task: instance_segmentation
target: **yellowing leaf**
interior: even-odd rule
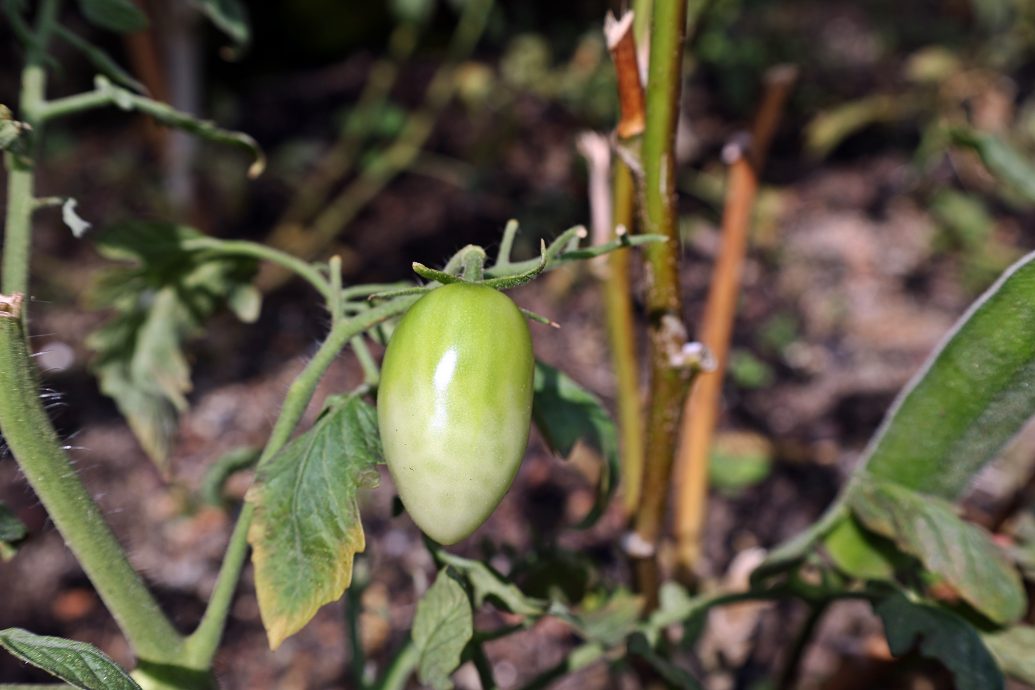
[[[355,395],[336,404],[313,428],[286,446],[267,463],[259,467],[257,481],[246,497],[256,513],[249,531],[259,608],[271,649],[276,649],[283,640],[305,626],[323,605],[339,599],[351,582],[354,555],[364,550],[365,542],[357,499],[357,490],[376,484],[377,474],[373,466],[382,456],[374,409]]]

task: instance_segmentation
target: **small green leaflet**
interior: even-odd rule
[[[996,623],[1003,624],[1014,622],[1022,616],[1026,608],[1026,598],[1019,574],[1003,553],[981,528],[958,517],[950,503],[937,497],[920,494],[892,483],[858,476],[850,490],[848,501],[854,514],[866,528],[893,541],[903,551],[918,558],[929,571],[942,578],[955,589],[967,603]]]
[[[437,556],[440,560],[462,574],[472,588],[476,605],[481,606],[487,597],[491,597],[504,605],[510,612],[525,616],[540,616],[546,612],[547,602],[527,596],[515,585],[507,581],[483,563],[453,555],[442,549]]]
[[[79,0],[80,9],[89,22],[101,28],[120,33],[134,32],[147,28],[148,24],[147,17],[133,0]]]
[[[321,606],[339,599],[351,582],[354,555],[366,547],[357,498],[358,489],[376,486],[379,476],[375,468],[382,455],[374,408],[355,395],[337,402],[310,430],[293,441],[259,468],[255,485],[249,490],[246,499],[256,512],[247,537],[253,549],[256,588],[260,611],[272,650],[309,622]]]
[[[233,307],[242,300],[238,293],[256,291],[250,284],[256,263],[250,259],[207,256],[204,252],[187,250],[183,244],[202,235],[193,229],[169,223],[147,222],[127,222],[110,227],[96,237],[97,249],[105,258],[134,264],[107,272],[100,280],[94,296],[98,306],[114,309],[115,316],[87,338],[87,345],[97,354],[92,366],[103,392],[114,399],[146,452],[163,470],[180,413],[187,407],[186,395],[191,388],[190,368],[182,348],[186,340],[202,331],[205,321],[222,306]],[[255,310],[237,314],[243,318],[255,318]]]
[[[899,396],[867,450],[866,472],[878,478],[890,480],[910,489],[955,500],[977,472],[1001,450],[1035,412],[1035,252],[1015,263],[963,316],[932,358]]]
[[[36,635],[18,628],[11,628],[0,631],[0,645],[21,660],[38,667],[71,685],[82,690],[140,690],[140,686],[122,669],[105,654],[90,644],[54,637]]]
[[[462,652],[473,635],[473,613],[465,589],[444,569],[439,572],[434,584],[428,590],[417,605],[412,632],[412,639],[419,654],[418,675],[421,683],[430,685],[437,690],[447,690],[453,687],[449,677],[460,665]]]
[[[0,561],[8,560],[14,556],[17,543],[24,539],[27,533],[27,528],[5,504],[0,503]]]
[[[875,606],[875,611],[883,621],[890,651],[899,657],[918,645],[922,655],[940,662],[952,673],[958,690],[1001,690],[1004,686],[1004,679],[994,659],[973,627],[962,618],[949,611],[925,604],[913,603],[901,593],[895,593]]]
[[[617,431],[613,420],[598,398],[580,386],[559,370],[537,361],[534,380],[533,418],[541,434],[554,451],[565,457],[570,455],[580,440],[595,448],[602,456],[604,461],[598,486],[597,499],[589,514],[579,523],[578,527],[588,527],[594,524],[606,508],[614,490],[619,471]]]

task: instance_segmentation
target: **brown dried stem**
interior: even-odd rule
[[[692,581],[699,556],[707,498],[709,458],[712,438],[718,417],[723,377],[727,365],[730,340],[746,250],[752,210],[758,186],[758,175],[785,102],[796,77],[796,70],[788,65],[771,69],[766,78],[764,95],[753,126],[750,149],[736,140],[726,147],[723,155],[730,167],[726,201],[722,225],[722,246],[711,281],[700,332],[700,341],[711,350],[718,367],[713,375],[703,377],[686,401],[677,463],[676,514],[677,566],[682,576]]]

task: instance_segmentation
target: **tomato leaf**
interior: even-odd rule
[[[250,42],[251,32],[246,7],[238,0],[193,0],[194,3],[213,25],[224,33],[240,47],[244,47]]]
[[[382,454],[374,409],[356,394],[340,400],[308,431],[290,443],[266,463],[259,465],[256,482],[245,497],[256,512],[247,537],[253,549],[256,588],[260,611],[272,650],[310,621],[321,606],[339,599],[351,582],[354,555],[365,550],[365,540],[357,499],[358,489],[375,487],[379,477],[375,467]]]
[[[18,628],[0,629],[0,645],[23,661],[44,670],[71,685],[82,690],[140,690],[140,686],[121,668],[105,654],[90,644],[56,637],[40,636]]]
[[[13,557],[17,549],[17,543],[24,539],[27,533],[27,528],[6,505],[0,502],[0,561],[6,561]]]
[[[897,399],[867,451],[866,471],[877,478],[891,480],[905,487],[949,499],[957,498],[977,471],[993,458],[1035,413],[1035,298],[1035,254],[1029,254],[1011,267],[962,317],[942,345]]]
[[[451,554],[443,550],[438,553],[438,558],[444,563],[463,575],[472,588],[475,604],[480,607],[488,597],[492,597],[512,613],[527,616],[540,616],[546,612],[547,602],[527,596],[515,585],[507,581],[482,562],[464,558]]]
[[[83,14],[90,23],[101,28],[120,33],[134,32],[147,28],[148,22],[146,14],[131,0],[79,0],[79,7]]]
[[[533,407],[533,419],[542,436],[554,451],[565,457],[570,455],[580,440],[597,450],[604,459],[595,505],[577,526],[588,527],[594,524],[606,508],[614,490],[619,470],[619,460],[617,431],[613,420],[599,399],[559,370],[537,361],[535,369]]]
[[[96,354],[92,367],[103,392],[114,400],[146,452],[162,470],[167,469],[167,458],[180,413],[187,408],[186,394],[191,390],[190,368],[182,347],[187,339],[200,332],[207,319],[241,290],[247,290],[256,265],[252,259],[216,258],[184,248],[184,243],[203,235],[190,228],[166,223],[130,222],[110,227],[97,238],[97,249],[106,258],[134,265],[111,270],[102,276],[94,295],[97,306],[115,309],[115,316],[87,338],[87,344]]]
[[[1004,630],[982,634],[984,643],[996,659],[1003,672],[1008,676],[1030,685],[1035,685],[1035,656],[1033,652],[1035,648],[1035,628],[1025,625],[1021,625]]]
[[[855,515],[867,529],[894,541],[901,550],[918,558],[929,571],[942,578],[957,591],[967,603],[996,623],[1004,624],[1016,621],[1026,610],[1026,598],[1019,574],[983,529],[958,517],[950,503],[937,497],[920,494],[889,482],[859,478],[850,492],[848,502]]]
[[[419,655],[418,673],[421,683],[433,686],[437,690],[442,690],[454,687],[448,677],[460,666],[462,652],[473,635],[473,614],[470,602],[464,589],[444,568],[439,573],[434,584],[428,590],[417,605],[413,623],[412,638]]]
[[[953,674],[957,690],[996,690],[1004,687],[1004,679],[994,659],[974,628],[962,618],[948,610],[912,602],[900,593],[895,593],[875,606],[875,611],[883,621],[890,650],[895,656],[901,656],[917,646],[921,655],[939,661]]]

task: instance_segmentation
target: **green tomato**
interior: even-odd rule
[[[511,299],[489,286],[458,282],[435,289],[412,306],[393,333],[385,354],[378,394],[378,419],[386,462],[401,499],[417,526],[435,540],[447,546],[467,537],[490,516],[513,481],[526,448],[531,418],[534,363],[530,333],[524,317]]]

